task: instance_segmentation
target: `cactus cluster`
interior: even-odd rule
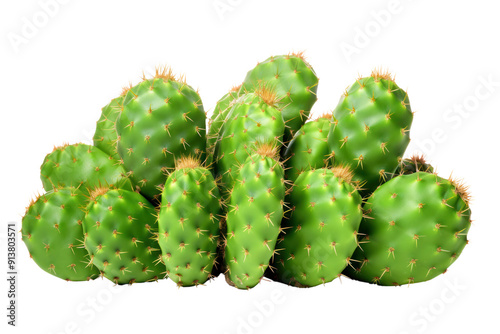
[[[22,221],[22,237],[34,262],[48,273],[67,281],[81,281],[104,277],[117,284],[132,284],[170,279],[179,287],[200,286],[222,274],[230,286],[250,290],[265,278],[295,287],[312,287],[330,282],[341,276],[380,285],[399,285],[423,282],[444,273],[459,256],[467,243],[467,234],[471,224],[470,197],[463,181],[439,177],[432,166],[420,154],[405,158],[413,116],[408,96],[389,73],[376,70],[366,77],[359,78],[345,90],[333,111],[315,118],[310,111],[317,98],[318,77],[301,52],[270,57],[248,72],[241,85],[231,88],[217,103],[211,115],[207,117],[198,91],[166,67],[157,68],[152,76],[126,88],[102,109],[91,145],[80,143],[57,146],[43,160],[40,175],[44,191],[29,203]]]

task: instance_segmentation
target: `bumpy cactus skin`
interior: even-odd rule
[[[381,285],[401,285],[427,281],[445,272],[461,253],[467,242],[467,234],[471,223],[468,202],[468,196],[462,186],[433,174],[422,172],[417,172],[412,174],[397,176],[381,186],[372,194],[364,208],[368,217],[362,221],[360,228],[360,241],[363,249],[357,249],[353,255],[353,267],[346,267],[345,274],[354,279]]]
[[[236,101],[222,128],[215,150],[216,164],[216,171],[221,177],[222,186],[225,194],[233,187],[239,166],[245,161],[250,153],[254,151],[259,143],[270,143],[275,146],[281,146],[285,127],[281,112],[274,107],[273,97],[269,100],[265,98],[262,92],[244,94]]]
[[[157,221],[155,209],[144,197],[135,192],[119,189],[98,188],[92,192],[83,225],[85,234],[85,247],[89,253],[93,264],[101,270],[104,276],[117,284],[129,284],[140,282],[154,281],[165,276],[165,267],[162,262],[160,249],[157,240]]]
[[[317,99],[316,95],[318,83],[318,78],[315,73],[310,64],[307,63],[302,53],[296,53],[294,54],[273,56],[260,63],[253,69],[248,72],[241,89],[242,93],[250,92],[256,89],[260,84],[265,83],[276,90],[276,94],[280,97],[280,105],[283,106],[282,113],[287,128],[284,135],[285,142],[290,141],[295,133],[304,124],[308,117],[311,109]]]
[[[326,167],[328,165],[330,157],[330,151],[327,138],[330,129],[332,114],[325,114],[315,120],[305,123],[294,136],[287,148],[284,155],[285,175],[287,180],[295,181],[300,174],[305,171]]]
[[[86,199],[82,193],[74,188],[56,188],[40,196],[30,204],[22,221],[22,238],[28,248],[30,255],[40,268],[57,277],[70,281],[81,281],[93,279],[99,276],[99,270],[91,264],[89,254],[83,246],[84,233],[81,225],[86,213],[81,209],[85,207]]]
[[[124,97],[120,95],[120,97],[113,99],[109,104],[102,108],[102,112],[100,118],[96,124],[96,128],[93,140],[94,145],[112,157],[116,160],[120,160],[121,159],[117,151],[117,144],[118,138],[115,126],[116,121],[121,111]]]
[[[276,247],[280,249],[273,265],[277,271],[275,279],[287,284],[303,287],[311,287],[329,282],[340,276],[345,267],[350,263],[350,258],[357,246],[357,235],[362,216],[362,199],[355,187],[349,182],[350,176],[348,171],[342,168],[328,169],[323,168],[304,172],[298,177],[288,199],[293,210],[289,219],[283,220],[283,228],[285,232],[280,238]]]
[[[211,173],[208,169],[201,167],[195,159],[181,158],[175,171],[169,175],[163,190],[161,208],[159,216],[159,242],[168,276],[179,286],[191,286],[205,283],[210,277],[211,272],[216,260],[216,254],[220,229],[219,224],[220,207],[218,187]]]
[[[276,241],[280,231],[280,223],[282,219],[285,192],[284,177],[284,172],[279,162],[271,157],[276,155],[276,149],[273,154],[257,153],[249,156],[239,171],[236,182],[230,196],[229,209],[227,216],[227,242],[225,250],[226,278],[229,283],[240,289],[252,288],[259,283],[269,265],[270,259],[274,253]]]
[[[56,187],[77,187],[82,191],[87,194],[89,189],[99,186],[113,186],[123,188],[129,190],[133,189],[132,184],[123,166],[116,160],[98,148],[84,144],[80,144],[66,145],[57,147],[49,154],[45,158],[41,167],[41,179],[45,190],[49,191]]]
[[[153,79],[146,79],[137,85],[129,89],[125,97],[123,109],[117,120],[116,127],[118,135],[118,152],[124,163],[126,170],[131,172],[132,181],[140,188],[141,193],[149,199],[153,199],[159,197],[167,177],[168,171],[175,169],[175,160],[184,155],[192,155],[204,159],[206,150],[205,123],[206,118],[201,100],[197,92],[184,82],[175,78],[169,70],[158,71]]]
[[[409,133],[413,117],[406,92],[399,88],[389,74],[374,71],[370,77],[360,78],[352,86],[347,89],[333,113],[333,123],[328,138],[330,149],[334,155],[334,163],[351,166],[355,174],[354,179],[364,183],[362,195],[367,196],[376,189],[379,184],[384,182],[387,174],[391,175],[395,170],[403,155],[410,140]]]

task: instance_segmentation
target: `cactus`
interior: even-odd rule
[[[242,289],[251,288],[258,284],[269,264],[270,258],[274,254],[275,246],[280,229],[280,223],[282,218],[285,192],[284,177],[284,171],[277,159],[277,147],[272,144],[263,144],[258,147],[256,153],[249,156],[239,169],[234,187],[231,192],[226,221],[227,225],[226,246],[225,251],[226,279],[230,284]]]
[[[164,68],[156,70],[155,76],[151,79],[144,79],[141,83],[129,89],[124,99],[123,108],[116,122],[116,128],[118,136],[118,152],[124,163],[126,170],[131,172],[132,181],[140,188],[141,193],[150,200],[158,198],[166,180],[168,171],[175,168],[175,160],[183,155],[193,155],[203,160],[206,148],[205,127],[205,115],[202,102],[197,92],[192,89],[183,79],[175,77],[170,69]]]
[[[467,243],[467,234],[471,223],[468,203],[469,199],[466,187],[460,182],[444,179],[434,174],[422,172],[417,172],[412,174],[397,176],[379,187],[369,198],[364,208],[368,217],[363,220],[360,227],[360,242],[363,249],[357,249],[353,255],[354,266],[346,268],[345,274],[354,279],[384,285],[401,285],[427,281],[443,273],[458,257]]]
[[[351,166],[355,173],[354,180],[364,183],[362,195],[367,196],[376,189],[379,184],[385,180],[387,174],[392,174],[401,160],[405,150],[410,140],[409,133],[413,117],[407,94],[397,86],[390,74],[377,71],[373,71],[370,77],[359,78],[343,95],[333,114],[333,125],[328,136],[328,142],[334,158],[334,163]]]
[[[256,67],[248,72],[242,86],[240,94],[253,91],[262,84],[266,83],[276,90],[276,94],[281,97],[280,104],[283,108],[282,111],[284,120],[287,128],[284,135],[284,141],[289,142],[307,119],[311,109],[317,99],[316,95],[318,83],[318,79],[310,64],[306,61],[302,52],[300,53],[293,53],[286,55],[273,56],[262,62],[258,63]]]
[[[154,281],[164,277],[165,267],[162,262],[160,249],[157,241],[158,237],[156,213],[154,207],[140,194],[127,190],[102,187],[92,190],[83,225],[85,236],[84,243],[93,264],[101,270],[104,276],[117,284],[132,284],[138,282]]]
[[[330,158],[330,152],[327,138],[331,123],[332,113],[326,113],[312,121],[305,123],[295,135],[285,151],[284,158],[285,173],[286,179],[294,182],[301,173],[308,170],[322,168],[327,166]]]
[[[219,233],[219,216],[220,212],[219,191],[216,183],[210,171],[200,165],[199,161],[190,157],[183,157],[178,160],[176,170],[168,176],[162,195],[161,209],[159,216],[159,243],[168,276],[179,286],[191,286],[205,283],[210,277],[211,272],[216,260],[216,255]]]
[[[90,263],[89,254],[83,246],[84,237],[82,224],[85,214],[81,209],[85,206],[86,198],[81,192],[74,188],[55,188],[45,194],[39,196],[30,203],[22,220],[22,239],[26,245],[31,257],[41,269],[57,277],[70,281],[80,281],[93,279],[99,276],[99,270]]]
[[[421,172],[434,173],[434,167],[428,163],[425,159],[423,155],[417,155],[415,154],[409,158],[403,159],[394,172],[394,176],[412,174],[412,173]]]
[[[275,146],[281,146],[283,134],[285,127],[282,115],[276,107],[276,95],[270,90],[264,86],[252,93],[245,94],[236,101],[221,130],[215,151],[216,167],[216,171],[221,178],[224,195],[231,190],[239,167],[247,158],[250,153],[255,150],[258,142],[264,142],[271,143]]]
[[[55,147],[53,151],[46,156],[41,167],[41,179],[45,190],[49,191],[57,187],[76,187],[88,195],[90,189],[102,185],[114,186],[130,190],[134,188],[125,170],[121,164],[103,151],[96,147],[80,143],[71,145],[67,144],[59,147]]]
[[[213,154],[219,133],[231,109],[238,97],[241,85],[234,87],[220,99],[217,103],[209,122],[209,129],[207,135],[207,150]]]
[[[276,275],[274,279],[284,283],[302,287],[311,287],[329,282],[340,276],[345,267],[350,264],[350,257],[358,245],[357,240],[357,235],[362,216],[362,199],[356,188],[351,182],[352,174],[348,168],[335,167],[331,169],[322,168],[303,172],[297,179],[288,198],[292,209],[290,217],[284,220],[282,227],[284,231],[277,243],[278,254],[273,265],[276,269]]]
[[[114,99],[107,105],[102,108],[102,112],[100,117],[96,124],[96,128],[93,140],[94,145],[112,157],[116,160],[120,160],[121,159],[117,151],[117,144],[118,138],[115,127],[116,120],[120,114],[123,103],[124,96],[126,93],[126,89],[120,96]]]

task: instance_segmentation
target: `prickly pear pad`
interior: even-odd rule
[[[421,172],[434,173],[434,167],[428,163],[425,159],[423,155],[413,155],[412,157],[402,160],[394,173],[394,176],[410,174],[415,173],[421,171]]]
[[[407,93],[400,89],[389,74],[374,71],[370,77],[360,78],[345,91],[333,113],[333,123],[328,138],[330,149],[334,155],[334,163],[346,165],[352,167],[355,174],[354,179],[365,183],[363,187],[362,195],[367,196],[376,189],[378,185],[385,181],[387,173],[393,173],[401,159],[410,140],[409,133],[413,118]]]
[[[132,184],[123,167],[119,162],[98,148],[87,144],[77,143],[79,144],[67,145],[57,147],[49,154],[45,158],[41,167],[41,178],[45,191],[51,190],[55,187],[77,187],[83,192],[88,195],[88,189],[96,187],[101,185],[118,187],[130,190],[133,189]]]
[[[282,168],[278,161],[268,156],[257,154],[250,155],[240,169],[233,189],[231,193],[227,216],[227,229],[225,255],[225,263],[227,267],[226,279],[240,289],[246,289],[251,288],[258,284],[269,264],[270,259],[274,253],[276,241],[280,230],[280,223],[283,216],[283,209],[285,192],[284,173]],[[276,147],[273,155],[276,153]]]
[[[102,112],[100,117],[96,124],[96,128],[93,140],[94,145],[112,157],[116,160],[120,160],[121,159],[117,151],[117,142],[118,138],[115,127],[116,120],[121,112],[124,97],[120,95],[120,97],[113,99],[109,104],[102,108]]]
[[[357,249],[353,255],[355,269],[347,267],[344,274],[354,279],[384,285],[400,285],[427,281],[445,272],[450,265],[457,259],[467,242],[467,234],[471,222],[467,195],[461,186],[433,174],[422,172],[398,176],[379,187],[371,196],[365,206],[366,214],[370,217],[363,220],[360,227],[360,242],[363,249]]]
[[[219,132],[226,120],[226,118],[237,99],[241,85],[239,86],[235,86],[218,101],[212,115],[210,119],[209,128],[207,135],[207,147],[213,154],[219,133]]]
[[[89,252],[92,263],[102,271],[104,276],[117,284],[130,284],[138,282],[154,281],[165,276],[165,267],[161,260],[161,253],[157,239],[157,222],[155,209],[144,197],[135,192],[119,189],[97,188],[92,192],[83,225],[85,234],[85,247]]]
[[[308,170],[326,167],[331,153],[328,145],[327,138],[330,128],[332,115],[328,113],[312,121],[305,123],[294,136],[287,148],[283,157],[284,161],[286,179],[294,182],[301,173]]]
[[[30,255],[40,268],[52,275],[70,281],[81,281],[93,279],[99,276],[99,270],[91,264],[89,255],[83,245],[84,233],[82,227],[82,222],[85,215],[84,211],[86,200],[85,196],[74,188],[55,188],[31,202],[22,221],[22,239],[28,248]]]
[[[247,158],[256,147],[259,142],[267,142],[271,143],[275,146],[281,146],[285,127],[281,112],[273,106],[274,102],[265,99],[260,92],[244,94],[236,102],[222,127],[216,147],[215,154],[217,172],[222,178],[222,186],[226,192],[232,188],[239,167]]]
[[[273,56],[262,62],[258,63],[256,67],[248,72],[243,84],[241,93],[250,92],[254,90],[262,83],[267,83],[276,90],[277,95],[281,97],[280,104],[283,108],[282,113],[287,128],[284,135],[285,142],[290,141],[295,133],[304,124],[308,117],[311,109],[317,99],[317,94],[318,78],[310,64],[306,62],[303,53],[293,53],[286,55]]]
[[[176,78],[169,72],[158,72],[153,79],[146,79],[134,87],[130,88],[125,98],[123,109],[116,123],[116,127],[119,138],[118,143],[118,152],[124,162],[125,169],[132,172],[131,178],[140,188],[141,193],[149,199],[159,196],[166,180],[168,171],[175,169],[175,160],[184,155],[193,155],[203,160],[205,156],[206,145],[205,130],[205,122],[206,118],[201,99],[197,92],[184,82]]]
[[[191,286],[205,283],[209,278],[216,259],[216,253],[220,229],[219,224],[220,204],[218,187],[210,171],[200,166],[198,161],[188,158],[183,158],[178,164],[176,169],[167,179],[162,195],[162,202],[159,217],[159,242],[168,276],[179,286]]]
[[[309,287],[326,283],[336,279],[350,262],[350,258],[357,246],[357,235],[362,216],[362,199],[355,187],[350,182],[350,174],[344,169],[323,169],[305,171],[297,178],[289,197],[290,205],[293,209],[289,218],[282,221],[284,233],[276,246],[279,250],[273,265],[277,268],[277,279],[283,283]],[[347,178],[342,177],[347,174]]]

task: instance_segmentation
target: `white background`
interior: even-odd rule
[[[162,332],[197,333],[291,333],[348,331],[352,333],[469,333],[475,331],[498,331],[499,269],[498,260],[498,164],[500,85],[499,12],[492,1],[388,1],[345,1],[339,5],[325,1],[213,0],[183,1],[74,1],[2,1],[0,45],[1,171],[0,210],[1,226],[10,221],[20,222],[29,199],[42,188],[39,178],[39,167],[45,155],[56,145],[79,142],[90,143],[101,108],[130,82],[137,83],[143,71],[150,72],[157,64],[166,64],[186,75],[188,83],[199,90],[206,110],[212,110],[216,101],[232,86],[240,83],[249,69],[271,55],[303,50],[320,78],[315,114],[334,109],[342,91],[359,75],[369,75],[372,68],[380,65],[396,74],[396,82],[408,92],[415,115],[408,152],[420,151],[426,154],[442,176],[454,175],[465,180],[474,196],[471,205],[474,222],[469,234],[470,243],[448,272],[429,282],[402,287],[380,287],[344,279],[311,289],[298,289],[266,281],[250,291],[240,291],[227,285],[222,276],[202,287],[178,289],[171,281],[120,287],[101,279],[91,282],[71,283],[55,278],[38,268],[19,239],[18,327],[8,333],[98,333],[111,330],[116,333]],[[0,316],[2,328],[6,327],[7,286],[2,278]],[[1,227],[1,269],[6,273],[5,227]],[[33,23],[37,30],[26,28]],[[43,3],[58,4],[47,7]]]

